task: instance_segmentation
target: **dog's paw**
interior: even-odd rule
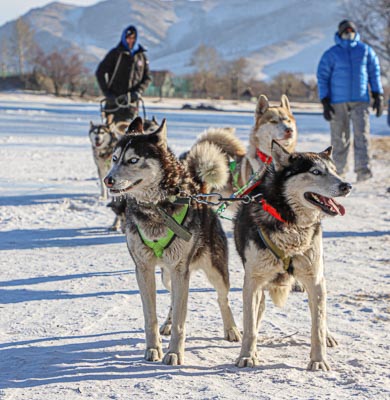
[[[163,361],[163,363],[167,365],[173,365],[171,366],[182,365],[183,363],[183,355],[180,353],[169,352],[164,356]]]
[[[164,323],[160,326],[159,330],[160,334],[164,336],[169,336],[171,333],[171,329],[172,325],[168,323]]]
[[[238,329],[237,327],[233,326],[225,331],[225,337],[224,335],[225,340],[226,340],[230,342],[237,342],[241,341],[241,334]]]
[[[161,348],[147,348],[145,352],[145,360],[148,361],[154,362],[159,361],[162,359],[163,353]]]
[[[326,341],[327,347],[334,347],[338,346],[338,342],[337,341],[334,337],[329,331],[326,336]]]
[[[237,360],[235,365],[240,368],[248,367],[252,368],[259,365],[259,361],[256,355],[253,355],[249,357],[239,357]]]
[[[319,361],[315,361],[311,360],[308,365],[307,370],[312,371],[316,371],[320,370],[325,371],[329,371],[331,370],[329,365],[327,361],[325,360]]]

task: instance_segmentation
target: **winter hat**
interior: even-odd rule
[[[125,33],[125,37],[127,37],[134,34],[137,35],[137,31],[135,27],[133,26],[129,26],[126,31]]]
[[[341,21],[338,27],[338,33],[340,37],[344,31],[348,28],[351,28],[355,33],[357,32],[357,28],[355,24],[351,21],[347,20],[342,20],[344,21]]]

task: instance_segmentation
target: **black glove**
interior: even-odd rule
[[[374,100],[372,106],[373,110],[376,111],[376,117],[380,117],[382,115],[384,106],[384,99],[382,94],[376,92],[372,92],[372,96]]]
[[[131,103],[134,103],[138,101],[140,97],[140,93],[136,91],[131,91],[130,94],[131,99]]]
[[[332,106],[328,97],[326,97],[322,99],[321,102],[323,106],[323,115],[325,119],[325,120],[330,121],[332,120],[332,113],[334,114],[335,112],[333,107]]]

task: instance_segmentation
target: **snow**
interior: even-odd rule
[[[0,400],[75,399],[363,399],[388,399],[390,395],[389,364],[389,258],[390,228],[388,159],[373,159],[374,178],[366,183],[356,183],[352,171],[347,177],[354,186],[351,196],[341,201],[346,209],[346,216],[324,220],[324,243],[328,298],[328,325],[341,345],[327,351],[332,372],[306,372],[310,348],[310,320],[306,294],[292,293],[285,309],[277,309],[267,299],[267,308],[259,336],[260,367],[240,370],[234,366],[241,345],[222,340],[222,323],[214,291],[202,274],[192,276],[188,311],[185,365],[176,367],[143,361],[144,337],[142,308],[135,277],[134,265],[129,256],[123,235],[106,231],[113,219],[113,214],[98,197],[98,182],[87,133],[90,120],[99,121],[98,104],[24,93],[0,93],[0,255]],[[246,141],[253,119],[254,104],[216,103],[218,107],[234,111],[224,113],[180,111],[180,101],[160,102],[150,99],[146,103],[147,114],[167,118],[170,145],[177,154],[188,148],[200,132],[209,126],[235,126],[240,137]],[[329,144],[328,125],[314,107],[295,106],[299,135],[299,150],[323,151]],[[229,241],[231,284],[230,300],[237,324],[242,330],[242,293],[243,267],[234,247],[231,221],[223,220]],[[161,323],[168,310],[170,296],[162,286],[157,270],[158,314]],[[372,136],[390,136],[385,117],[376,119],[372,116]],[[167,347],[168,339],[163,337],[163,348]]]

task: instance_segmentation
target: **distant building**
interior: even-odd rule
[[[175,89],[173,84],[171,71],[166,70],[159,71],[151,71],[152,78],[152,82],[146,90],[144,95],[151,96],[157,96],[161,98],[166,97],[171,97],[175,94]]]

